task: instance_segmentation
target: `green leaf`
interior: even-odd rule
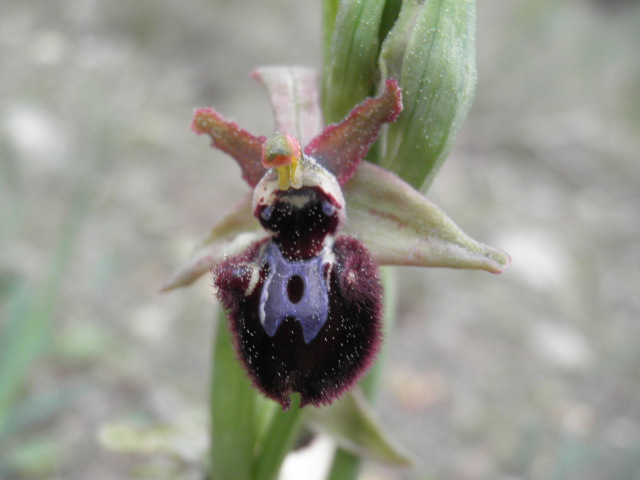
[[[380,45],[378,36],[385,0],[344,0],[339,3],[337,11],[334,15],[335,4],[331,2],[325,5],[325,34],[331,32],[331,41],[325,40],[325,62],[323,71],[322,100],[326,123],[331,124],[340,120],[360,101],[373,93],[379,78],[377,63]],[[332,29],[327,26],[335,14],[335,22]]]
[[[345,198],[349,208],[347,230],[363,241],[380,265],[409,265],[427,267],[441,267],[465,269],[480,269],[499,274],[510,264],[510,257],[506,252],[488,246],[474,240],[466,234],[442,211],[409,185],[390,172],[367,162],[363,162],[356,174],[345,187]]]
[[[362,464],[362,460],[360,456],[351,453],[342,448],[338,448],[335,453],[331,467],[328,475],[327,480],[357,480]]]
[[[326,434],[332,437],[341,448],[358,455],[365,456],[390,465],[401,466],[407,466],[411,464],[411,460],[383,431],[366,401],[360,392],[356,390],[347,393],[341,400],[327,407],[319,409],[311,409],[307,414],[307,422],[312,429]]]
[[[380,68],[383,79],[396,78],[403,89],[404,111],[396,123],[389,126],[387,133],[387,148],[381,165],[387,169],[393,171],[416,188],[425,191],[448,154],[473,100],[476,78],[475,53],[475,2],[471,0],[404,0],[398,19],[383,43],[380,56]]]

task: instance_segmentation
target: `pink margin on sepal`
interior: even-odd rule
[[[369,98],[354,108],[342,122],[327,127],[305,147],[304,153],[311,157],[334,174],[341,185],[345,184],[355,173],[360,163],[368,153],[370,147],[376,139],[383,123],[395,121],[402,110],[402,99],[401,90],[396,80],[390,79],[385,82],[385,90],[379,97]]]
[[[217,148],[231,155],[239,165],[242,171],[242,177],[251,187],[255,187],[259,181],[265,174],[265,170],[261,163],[262,146],[266,139],[264,136],[256,137],[240,127],[234,122],[227,121],[212,108],[201,108],[195,110],[191,129],[198,134],[208,134],[212,139],[212,146]]]

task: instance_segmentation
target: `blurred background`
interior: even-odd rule
[[[4,0],[0,17],[0,426],[0,479],[189,478],[206,446],[206,401],[215,304],[209,280],[203,279],[191,288],[160,295],[158,291],[165,277],[184,261],[215,220],[247,191],[235,164],[189,130],[193,107],[211,106],[256,134],[269,134],[274,129],[266,95],[247,75],[255,66],[277,64],[320,66],[320,4],[316,1],[147,0],[130,2],[64,0],[39,2]],[[370,463],[362,474],[365,480],[627,480],[640,478],[640,16],[640,5],[630,0],[495,1],[478,4],[478,83],[476,100],[454,150],[428,194],[472,237],[510,252],[513,266],[501,276],[469,271],[398,269],[399,309],[396,328],[387,339],[388,364],[378,407],[382,423],[418,459],[414,469],[397,470]],[[164,431],[181,440],[148,444],[149,455],[116,452],[104,447],[100,431],[124,421]]]

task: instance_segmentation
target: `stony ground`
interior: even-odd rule
[[[145,456],[109,453],[97,441],[101,427],[130,420],[147,425],[166,424],[190,433],[182,457],[188,467],[163,459],[184,473],[203,445],[212,321],[216,308],[206,279],[190,289],[159,296],[162,279],[184,259],[213,222],[246,191],[235,165],[188,130],[193,107],[213,106],[254,132],[268,134],[273,129],[266,97],[247,75],[256,66],[266,64],[320,65],[320,8],[317,1],[234,2],[227,0],[112,2],[66,0],[39,3],[5,0],[0,18],[0,156],[0,308],[9,320],[16,305],[27,305],[22,322],[43,335],[42,354],[30,369],[20,402],[31,422],[0,443],[0,479],[90,479],[156,478]],[[388,362],[379,409],[381,420],[418,459],[415,468],[401,471],[370,464],[362,477],[371,480],[626,480],[640,478],[640,164],[638,154],[640,143],[640,7],[634,2],[542,1],[499,1],[479,3],[478,54],[479,80],[476,102],[455,149],[429,194],[468,234],[512,253],[513,267],[501,276],[465,271],[398,269],[399,309],[396,328],[388,337]],[[0,336],[9,330],[9,321],[2,318]]]

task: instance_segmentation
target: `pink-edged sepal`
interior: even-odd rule
[[[360,163],[368,153],[370,147],[377,138],[383,123],[394,122],[402,110],[402,99],[401,90],[396,80],[390,79],[385,82],[385,89],[380,96],[367,99],[355,107],[342,122],[328,126],[304,148],[304,153],[312,157],[319,163],[335,175],[341,185],[345,184],[356,171]]]

